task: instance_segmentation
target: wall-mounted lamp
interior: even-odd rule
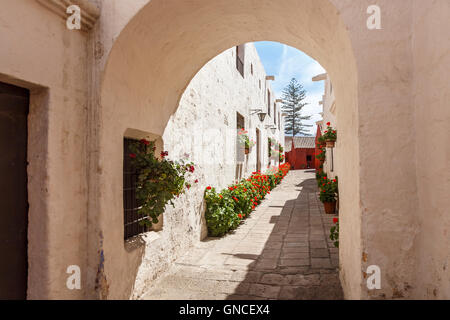
[[[265,118],[266,114],[265,112],[260,112],[259,111],[258,116],[261,122],[263,122]]]
[[[275,135],[276,127],[277,126],[270,125],[266,125],[265,128],[266,129],[270,128],[273,135],[274,133]]]
[[[252,109],[250,110],[251,114],[252,115],[256,113],[257,113],[258,116],[261,122],[263,122],[265,118],[266,114],[265,112],[262,112],[262,109]]]

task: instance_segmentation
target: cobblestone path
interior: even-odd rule
[[[313,170],[298,170],[289,172],[282,183],[268,195],[263,202],[236,231],[221,238],[208,238],[201,242],[176,261],[171,269],[154,282],[142,299],[277,299],[342,299],[343,295],[338,276],[338,252],[329,239],[329,230],[334,216],[325,214],[322,205],[318,199],[318,191]]]

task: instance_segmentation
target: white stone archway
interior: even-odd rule
[[[402,107],[401,98],[392,95],[385,101],[383,112],[379,113],[373,109],[381,103],[377,99],[391,90],[381,79],[396,67],[389,64],[381,69],[371,63],[378,56],[370,51],[380,35],[368,41],[365,28],[367,0],[351,6],[349,1],[323,0],[243,1],[231,0],[199,0],[182,2],[174,0],[154,0],[142,6],[120,33],[111,49],[102,77],[98,123],[98,168],[94,175],[99,190],[97,228],[101,231],[102,249],[106,258],[104,274],[106,279],[122,279],[108,282],[109,298],[123,297],[124,292],[130,292],[139,260],[139,253],[130,253],[123,249],[122,229],[121,174],[123,133],[130,128],[161,135],[169,118],[175,111],[182,93],[196,73],[205,63],[224,50],[240,43],[265,40],[281,42],[301,50],[317,60],[324,66],[332,78],[339,107],[338,113],[340,158],[341,230],[341,279],[347,298],[364,298],[368,296],[363,273],[367,264],[379,264],[389,281],[383,282],[384,288],[379,296],[391,297],[393,286],[401,291],[411,279],[413,250],[407,249],[399,256],[392,244],[396,242],[401,246],[409,241],[413,235],[395,234],[395,230],[414,230],[412,218],[407,216],[414,206],[412,201],[386,198],[386,190],[378,190],[387,182],[392,189],[399,185],[405,190],[409,184],[415,185],[414,167],[406,154],[401,156],[404,161],[404,172],[398,173],[390,167],[384,172],[375,174],[369,170],[383,159],[373,152],[381,147],[391,154],[395,145],[387,145],[384,137],[375,134],[380,128],[369,120],[381,120],[387,109]],[[91,271],[96,270],[98,247],[89,253]],[[377,210],[388,213],[393,224],[383,224]],[[403,134],[409,129],[402,126],[394,129]],[[401,92],[407,89],[400,83],[397,89]],[[97,238],[88,243],[101,243]],[[396,263],[393,259],[403,259],[402,263]],[[401,39],[406,32],[395,35]],[[407,191],[415,194],[415,187]],[[403,50],[403,42],[397,50]],[[391,207],[399,209],[392,213]],[[407,144],[408,150],[415,147]]]

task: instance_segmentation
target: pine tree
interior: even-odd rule
[[[313,126],[311,125],[303,124],[302,121],[305,120],[310,120],[311,116],[302,116],[301,113],[302,108],[308,104],[303,102],[306,97],[306,91],[300,83],[294,78],[292,78],[289,84],[284,88],[283,93],[283,112],[287,113],[287,116],[285,118],[285,134],[294,136],[299,135],[309,135],[305,128]]]

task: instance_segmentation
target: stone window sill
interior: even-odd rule
[[[126,240],[124,245],[125,249],[127,252],[131,252],[135,250],[146,246],[146,245],[156,241],[160,239],[161,237],[161,231],[150,231],[143,234],[138,235]]]

